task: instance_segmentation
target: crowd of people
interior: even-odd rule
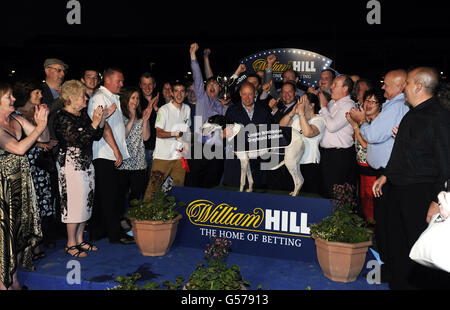
[[[302,192],[315,193],[325,198],[333,198],[333,185],[348,183],[358,188],[359,211],[369,222],[374,220],[376,246],[383,261],[382,280],[388,282],[391,288],[415,288],[427,282],[431,273],[409,259],[409,251],[433,214],[438,213],[437,196],[450,177],[450,121],[448,84],[440,83],[439,75],[434,68],[420,67],[411,70],[395,69],[385,73],[382,89],[377,89],[370,80],[343,74],[338,75],[331,69],[322,70],[317,88],[300,86],[295,70],[285,71],[279,88],[273,77],[272,67],[276,60],[275,55],[268,55],[265,70],[245,75],[246,67],[240,63],[231,78],[238,81],[230,98],[226,99],[209,63],[210,49],[203,52],[204,75],[197,57],[199,46],[194,42],[186,52],[190,57],[193,80],[186,84],[179,80],[162,84],[161,93],[157,89],[157,79],[147,71],[141,74],[138,85],[124,87],[125,76],[121,69],[110,67],[101,73],[95,68],[86,68],[78,80],[63,81],[69,66],[60,59],[50,58],[44,61],[45,83],[38,83],[31,79],[0,85],[0,221],[0,289],[21,289],[16,273],[19,266],[33,270],[33,261],[46,256],[40,245],[51,248],[57,238],[66,238],[65,252],[72,257],[82,258],[99,249],[93,242],[106,237],[112,243],[133,244],[135,239],[127,234],[131,226],[125,215],[130,199],[149,199],[169,181],[172,185],[208,188],[219,186],[240,187],[240,162],[235,158],[226,157],[226,129],[204,136],[200,127],[211,116],[224,115],[228,123],[277,125],[292,128],[302,134],[305,144],[305,151],[300,163],[303,182]],[[261,169],[261,164],[265,159],[258,158],[249,160],[256,187],[265,190],[291,190],[294,184],[287,169],[283,167],[273,171]],[[433,279],[446,278],[435,271]],[[89,231],[89,242],[84,239],[85,231]]]

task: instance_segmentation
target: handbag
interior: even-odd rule
[[[435,214],[432,218],[427,228],[420,236],[411,249],[409,256],[412,260],[422,265],[436,269],[440,269],[450,273],[450,219],[448,216],[450,209],[450,192],[442,192],[438,195],[439,203],[440,213]]]

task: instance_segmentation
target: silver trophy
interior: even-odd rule
[[[236,79],[232,77],[230,78],[226,76],[222,77],[218,76],[217,79],[216,79],[220,87],[221,87],[222,93],[221,99],[226,100],[232,99],[231,98],[231,87],[234,83],[236,80]]]

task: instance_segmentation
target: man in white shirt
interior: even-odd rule
[[[183,162],[185,163],[184,158],[188,152],[187,147],[189,143],[184,143],[181,137],[189,132],[191,123],[190,114],[190,107],[183,103],[186,95],[185,86],[180,83],[174,83],[172,90],[172,100],[168,103],[159,108],[155,124],[156,132],[156,138],[155,149],[153,155],[153,161],[149,183],[143,199],[149,199],[154,193],[160,189],[165,179],[170,175],[173,180],[173,186],[183,186],[186,172]],[[156,171],[162,172],[162,175],[157,175]]]
[[[349,97],[353,87],[353,82],[349,76],[342,75],[334,78],[331,88],[331,100],[328,104],[323,94],[319,93],[321,105],[320,115],[324,118],[326,127],[323,138],[320,144],[322,183],[322,195],[327,198],[333,198],[333,185],[348,183],[356,185],[356,159],[353,135],[353,128],[347,121],[345,116],[355,105],[354,101]]]
[[[111,243],[116,243],[127,244],[134,243],[134,238],[127,235],[121,230],[120,220],[123,216],[125,212],[125,207],[117,203],[124,200],[116,196],[121,192],[118,188],[118,175],[116,170],[122,163],[123,159],[129,158],[126,142],[125,127],[119,99],[119,92],[123,86],[124,76],[120,69],[114,68],[108,68],[104,74],[104,83],[92,97],[89,102],[88,107],[88,114],[92,119],[93,111],[99,106],[108,107],[112,105],[116,105],[116,111],[107,119],[104,130],[103,139],[93,142],[93,162],[95,169],[95,199],[92,220],[91,234],[90,236],[91,240],[97,240],[102,238],[106,234]]]

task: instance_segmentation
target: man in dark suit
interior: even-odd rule
[[[281,91],[281,97],[277,99],[270,99],[269,103],[267,107],[271,111],[272,117],[272,123],[279,124],[283,117],[291,112],[295,106],[298,98],[296,96],[297,91],[295,83],[288,81],[283,84]],[[290,191],[294,186],[291,175],[285,165],[284,165],[278,169],[267,171],[267,185],[268,189]],[[280,161],[283,160],[283,155],[281,155]]]
[[[272,119],[270,113],[262,105],[256,104],[254,100],[256,93],[254,85],[248,82],[244,82],[241,87],[239,93],[241,98],[241,102],[233,104],[227,111],[225,115],[228,123],[238,123],[245,126],[249,124],[264,124],[269,125]],[[240,183],[240,161],[237,159],[226,159],[224,173],[223,184],[227,186],[239,187]],[[265,186],[265,171],[260,171],[260,162],[259,158],[254,160],[250,160],[250,165],[253,176],[255,182],[255,186],[260,188]]]
[[[290,112],[291,112],[297,101],[296,92],[296,85],[292,82],[285,82],[281,89],[281,97],[278,99],[270,99],[269,104],[269,108],[271,109],[271,113],[273,118],[272,122],[278,125],[282,118]]]
[[[67,64],[60,60],[55,58],[50,58],[45,60],[44,65],[45,74],[46,76],[45,81],[42,85],[42,94],[43,96],[41,102],[46,104],[50,111],[48,122],[48,126],[50,133],[52,139],[57,140],[56,139],[53,127],[54,119],[59,109],[63,106],[62,102],[58,99],[62,84],[64,80],[65,74],[68,68]],[[53,172],[50,172],[52,196],[55,198],[55,217],[48,221],[47,220],[43,221],[42,226],[49,230],[47,237],[43,242],[45,247],[51,248],[56,245],[54,239],[58,239],[61,237],[65,237],[65,225],[62,224],[60,218],[60,199],[58,183],[58,177],[56,167],[56,162],[55,160],[51,163],[54,167]],[[58,149],[57,145],[52,150],[54,157]]]

